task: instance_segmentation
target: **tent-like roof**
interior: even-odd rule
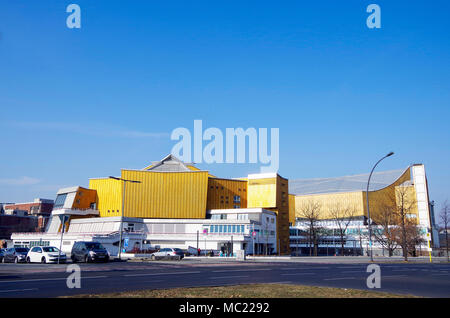
[[[144,170],[150,171],[165,172],[188,172],[194,170],[189,168],[189,166],[184,163],[173,155],[169,154],[160,161],[154,162],[149,166],[143,169]]]
[[[369,173],[361,174],[338,177],[330,178],[297,179],[293,180],[289,180],[289,193],[296,195],[305,195],[330,193],[345,192],[366,191]],[[405,173],[406,169],[400,169],[398,170],[394,170],[378,172],[373,173],[370,181],[369,190],[373,191],[381,189],[392,184]]]

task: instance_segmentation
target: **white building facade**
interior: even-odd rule
[[[246,254],[277,254],[276,234],[276,213],[260,208],[248,209],[236,209],[208,210],[206,219],[157,219],[123,218],[123,238],[122,245],[125,251],[138,253],[166,247],[180,248],[185,250],[198,248],[202,251],[213,251],[215,255],[235,256],[237,250],[244,250]],[[85,216],[98,214],[97,210],[79,210],[62,209],[53,211],[52,216],[45,233],[13,233],[11,238],[15,246],[21,246],[30,247],[38,245],[61,247],[63,252],[70,253],[74,243],[78,241],[94,241],[102,243],[112,256],[118,254],[121,217],[90,217],[71,219],[68,229],[62,233],[60,215]]]

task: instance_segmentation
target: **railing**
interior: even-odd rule
[[[119,231],[115,231],[111,232],[64,232],[65,235],[69,235],[88,236],[111,236],[119,234]],[[40,236],[60,236],[61,232],[50,233],[44,232],[15,232],[17,233],[12,233],[13,236],[15,234],[18,235],[30,236],[38,234]],[[140,231],[126,232],[125,230],[124,233],[141,235],[145,232]]]
[[[95,211],[99,213],[99,210],[90,208],[69,208],[60,207],[56,208],[53,208],[52,210],[52,214],[55,211],[62,210],[79,211],[85,211],[90,210]]]

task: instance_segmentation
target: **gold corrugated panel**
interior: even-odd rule
[[[295,196],[295,213],[296,217],[301,217],[301,211],[302,205],[306,204],[311,201],[319,203],[321,208],[320,217],[322,219],[331,219],[330,211],[333,207],[340,206],[344,208],[353,208],[356,212],[355,216],[367,215],[366,195],[366,191],[356,191],[352,192],[345,192],[309,195]],[[382,189],[374,191],[370,191],[369,196],[369,202],[372,219],[376,216],[376,213],[394,202],[395,202],[395,187],[411,179],[411,173],[409,167],[397,180],[390,185]]]
[[[411,180],[411,172],[409,167],[395,182],[388,186],[379,190],[375,191],[370,191],[369,196],[369,204],[371,215],[371,217],[376,217],[376,212],[380,211],[390,205],[395,204],[396,197],[395,192],[395,188],[400,185],[407,181]],[[364,214],[367,215],[366,196],[365,190],[362,194],[364,202]]]
[[[122,182],[114,179],[106,178],[99,179],[90,179],[89,184],[89,188],[97,190],[97,208],[101,217],[120,216],[122,207]]]
[[[122,178],[132,180],[141,181],[141,183],[127,183],[125,198],[125,216],[129,217],[152,218],[206,218],[206,212],[207,193],[208,177],[208,172],[204,171],[193,172],[160,172],[129,170],[122,170]]]
[[[295,195],[289,194],[289,222],[293,224],[295,223]]]
[[[301,218],[302,216],[302,208],[312,202],[318,203],[320,207],[320,219],[328,219],[332,218],[331,213],[332,209],[338,206],[344,208],[352,208],[355,212],[355,216],[360,216],[364,215],[364,204],[363,195],[361,191],[352,192],[332,193],[325,194],[309,195],[295,196],[295,216]]]
[[[248,182],[248,189],[247,206],[250,208],[275,208],[277,205],[277,178],[267,178],[265,179],[250,179]]]
[[[237,180],[229,179],[211,178],[211,176],[208,180],[207,209],[231,209],[238,205],[240,209],[241,208],[247,208],[247,182]],[[240,202],[234,202],[234,196],[240,196]]]

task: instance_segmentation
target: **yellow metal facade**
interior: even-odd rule
[[[302,211],[304,207],[313,202],[318,204],[320,208],[319,217],[321,219],[332,219],[331,212],[336,206],[344,208],[353,208],[355,211],[355,216],[360,216],[364,215],[365,211],[363,197],[363,193],[359,191],[353,192],[331,193],[327,194],[307,195],[295,196],[295,217],[300,218],[302,217]]]
[[[344,208],[352,208],[355,212],[355,216],[367,216],[366,191],[356,191],[352,192],[342,192],[321,194],[309,195],[301,195],[295,196],[295,217],[302,218],[302,208],[310,202],[318,203],[320,207],[320,219],[332,219],[331,210],[337,206]],[[390,205],[395,204],[396,200],[396,187],[405,182],[411,180],[411,172],[409,167],[395,182],[388,186],[379,190],[373,191],[369,191],[369,205],[371,216],[372,218],[376,218],[377,212]],[[415,198],[415,191],[413,186],[409,186],[407,191],[411,191],[411,198]]]
[[[294,224],[295,222],[295,202],[296,196],[291,194],[289,194],[289,222],[290,224]]]
[[[249,208],[264,208],[273,211],[277,214],[277,235],[278,249],[281,254],[290,254],[289,235],[289,205],[288,180],[276,174],[276,177],[268,178],[248,178],[248,195],[247,199]]]
[[[407,181],[411,181],[411,171],[409,167],[395,182],[388,186],[379,190],[373,191],[369,191],[369,206],[372,219],[376,217],[377,213],[388,206],[391,206],[396,203],[396,187],[402,184]],[[364,203],[366,202],[367,193],[364,191],[362,194]],[[367,217],[367,206],[368,205],[364,204],[364,213]]]
[[[273,208],[277,207],[277,178],[266,178],[262,179],[248,179],[248,207],[251,208],[259,207],[268,208]]]
[[[100,217],[120,216],[122,207],[122,182],[114,179],[106,178],[99,178],[97,179],[90,179],[89,184],[89,188],[97,191],[97,208],[99,211]]]
[[[137,170],[122,170],[122,178],[132,180],[140,181],[142,183],[127,183],[125,197],[125,217],[152,218],[206,218],[206,212],[207,193],[208,179],[208,172],[204,171],[178,172],[157,172]]]
[[[222,209],[243,208],[247,208],[247,182],[245,181],[228,179],[213,178],[209,178],[208,180],[207,209]],[[239,200],[235,200],[235,196],[239,196]]]

